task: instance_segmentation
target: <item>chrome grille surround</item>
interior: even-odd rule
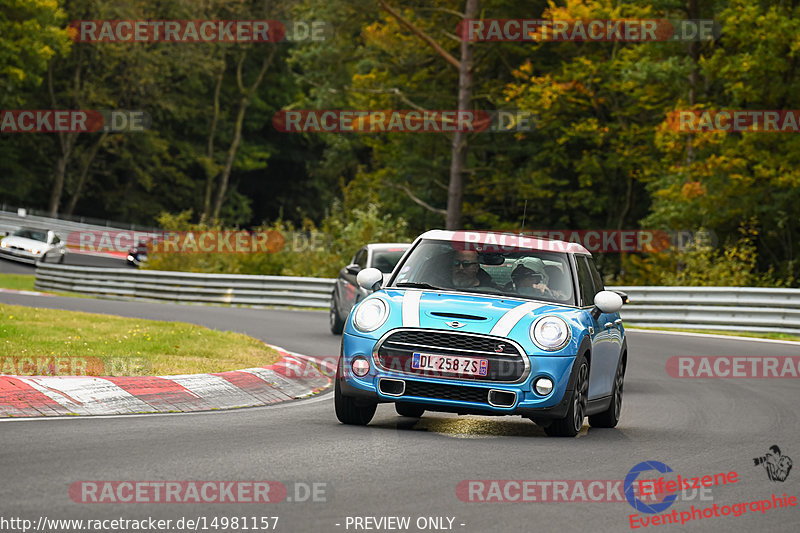
[[[529,357],[518,343],[508,338],[466,332],[424,328],[397,328],[386,332],[373,347],[373,361],[378,369],[385,371],[422,378],[467,381],[471,383],[496,383],[515,384],[524,382],[530,373],[531,367]],[[386,367],[382,362],[381,348],[404,349],[410,353],[421,352],[426,354],[490,358],[496,361],[500,358],[507,358],[509,362],[522,364],[522,371],[518,377],[509,380],[493,379],[478,376],[474,377],[456,374],[443,374],[432,376],[421,373]],[[496,346],[505,345],[501,352],[470,348],[485,348],[492,345]],[[400,337],[403,341],[392,340],[394,336]],[[410,338],[421,342],[405,342]],[[442,339],[450,346],[442,346]],[[434,340],[434,342],[425,342],[425,338]],[[435,341],[441,341],[438,346]],[[492,364],[490,359],[490,371]]]

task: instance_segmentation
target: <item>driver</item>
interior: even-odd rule
[[[453,260],[451,266],[451,273],[452,283],[455,288],[489,287],[496,288],[492,281],[488,273],[480,269],[479,263],[478,252],[471,250],[458,250],[453,256]]]

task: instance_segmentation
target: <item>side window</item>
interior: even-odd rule
[[[362,268],[366,268],[367,258],[367,249],[361,249],[355,256],[353,261],[357,264]]]
[[[580,286],[579,289],[582,302],[581,301],[581,306],[588,306],[594,304],[594,296],[596,292],[594,288],[594,280],[587,260],[584,256],[575,256],[577,268],[578,281]]]
[[[61,242],[58,236],[56,235],[53,236],[52,244],[59,244],[57,243]]]
[[[587,259],[588,266],[594,282],[595,292],[596,293],[604,290],[604,284],[601,276],[593,259]]]

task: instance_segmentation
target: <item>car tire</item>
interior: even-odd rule
[[[622,360],[620,360],[615,376],[611,402],[607,410],[601,413],[595,415],[589,416],[589,423],[592,427],[603,428],[612,428],[616,426],[619,420],[621,412],[624,381],[625,366]]]
[[[341,389],[340,383],[341,379],[340,369],[337,369],[337,374],[335,380],[334,400],[336,416],[342,424],[351,425],[367,425],[373,417],[376,411],[377,403],[360,403],[354,398],[343,395]]]
[[[339,335],[343,332],[344,322],[339,315],[337,301],[336,290],[332,294],[329,315],[329,324],[332,335],[333,334]]]
[[[415,418],[420,418],[424,414],[425,410],[423,407],[414,404],[398,402],[399,403],[395,403],[395,409],[398,415],[406,417]]]
[[[63,264],[65,260],[65,255],[67,254],[61,253],[58,262],[59,264]]]
[[[567,415],[562,419],[555,420],[549,425],[544,428],[547,435],[557,437],[573,437],[577,435],[583,426],[588,400],[589,367],[585,357],[581,356],[574,362],[576,375]]]

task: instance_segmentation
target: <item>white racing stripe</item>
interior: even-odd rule
[[[518,322],[527,314],[546,305],[534,302],[526,302],[506,312],[496,323],[490,332],[490,335],[506,337]]]
[[[402,307],[402,323],[403,327],[420,327],[420,302],[423,292],[418,290],[407,289],[403,296]]]

